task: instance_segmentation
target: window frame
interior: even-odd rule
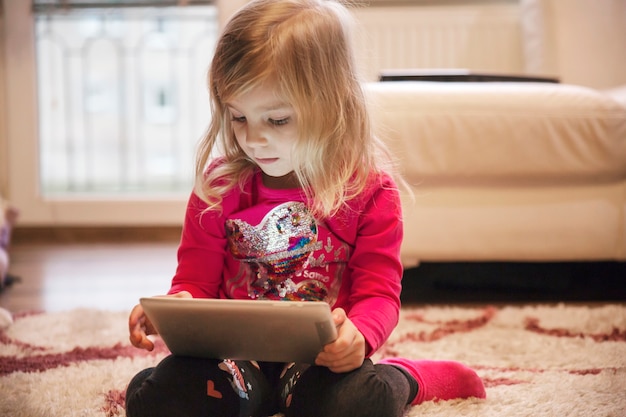
[[[5,87],[2,97],[3,116],[0,120],[4,133],[4,143],[0,143],[3,156],[0,160],[3,166],[0,177],[4,176],[3,181],[4,195],[20,212],[20,224],[26,226],[143,226],[156,225],[163,226],[180,225],[183,219],[188,194],[178,195],[145,195],[140,196],[111,194],[47,197],[42,196],[39,189],[39,155],[36,52],[34,22],[31,3],[27,1],[4,1],[2,13],[2,32],[4,50],[1,58]]]

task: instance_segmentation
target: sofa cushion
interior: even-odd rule
[[[560,84],[538,83],[451,83],[426,82],[380,82],[365,85],[369,97],[376,131],[390,146],[408,182],[414,184],[437,184],[452,185],[465,183],[506,184],[514,185],[610,182],[626,178],[626,110],[610,97],[589,88]]]

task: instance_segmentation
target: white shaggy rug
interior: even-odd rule
[[[402,356],[418,358],[459,360],[475,368],[487,386],[487,398],[426,403],[409,409],[406,416],[482,416],[539,416],[626,417],[626,305],[610,305],[591,307],[558,305],[552,306],[487,308],[431,307],[404,309],[401,322],[388,343],[376,356]],[[76,310],[50,314],[34,314],[15,317],[13,325],[0,333],[0,416],[21,417],[85,417],[124,416],[124,392],[126,385],[135,373],[158,362],[167,352],[162,344],[154,355],[131,348],[127,340],[127,313],[90,310]]]

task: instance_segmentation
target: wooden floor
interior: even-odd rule
[[[166,293],[169,288],[170,281],[176,266],[176,252],[177,242],[140,243],[66,243],[14,244],[10,250],[11,261],[10,274],[18,277],[19,281],[9,286],[0,293],[0,306],[14,313],[26,311],[58,311],[81,307],[88,307],[115,310],[130,310],[138,301],[139,297]]]
[[[166,293],[176,267],[176,251],[178,239],[173,233],[172,238],[126,243],[105,240],[98,243],[47,242],[31,243],[16,242],[11,247],[11,274],[18,277],[19,281],[0,292],[0,306],[14,313],[30,311],[59,311],[82,307],[129,311],[141,297]],[[532,265],[522,264],[451,264],[435,265],[423,264],[418,268],[406,271],[403,283],[403,304],[462,303],[482,304],[556,302],[600,302],[611,301],[626,302],[626,263]]]

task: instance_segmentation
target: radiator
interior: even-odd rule
[[[366,80],[371,81],[376,80],[381,70],[394,69],[460,68],[479,71],[513,74],[521,74],[523,70],[523,57],[519,11],[519,7],[516,2],[502,4],[450,5],[441,6],[431,5],[404,7],[380,7],[358,8],[353,11],[357,22],[357,34],[354,41],[359,67]]]

